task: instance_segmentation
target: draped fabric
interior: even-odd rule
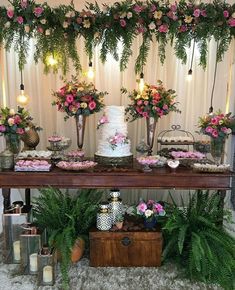
[[[157,133],[170,128],[174,124],[180,125],[182,129],[190,131],[198,139],[203,137],[196,135],[198,118],[208,112],[214,75],[216,50],[216,43],[212,40],[209,46],[207,67],[204,71],[199,65],[199,52],[196,45],[193,63],[193,78],[191,82],[185,81],[190,66],[193,43],[188,50],[188,60],[186,65],[182,65],[174,55],[170,44],[166,49],[166,60],[163,66],[158,58],[158,43],[152,42],[147,64],[144,69],[144,78],[147,83],[155,84],[158,79],[162,80],[166,88],[171,88],[176,90],[181,115],[173,112],[159,120],[157,124]],[[47,138],[55,132],[72,139],[72,149],[76,148],[76,136],[75,121],[72,117],[65,123],[63,119],[64,115],[51,105],[53,99],[52,92],[59,89],[63,83],[60,77],[61,73],[55,74],[50,73],[46,75],[43,72],[43,65],[40,63],[36,65],[33,60],[34,46],[32,41],[23,74],[25,90],[30,95],[30,102],[27,107],[36,124],[44,129],[40,133],[40,143],[36,149],[45,149],[48,145]],[[105,91],[109,93],[105,98],[105,105],[127,105],[129,101],[126,96],[120,94],[120,88],[125,87],[129,91],[136,88],[136,76],[134,72],[134,65],[142,39],[138,37],[133,43],[133,54],[129,62],[128,67],[124,72],[120,72],[118,63],[110,55],[106,63],[102,64],[99,58],[99,48],[95,48],[93,61],[95,72],[95,86],[100,91]],[[213,101],[214,112],[219,109],[225,112],[231,111],[235,113],[235,43],[234,39],[222,62],[218,64]],[[17,64],[17,56],[12,48],[10,52],[0,49],[0,105],[16,108],[16,97],[19,93],[20,79],[20,74]],[[96,150],[98,142],[98,137],[96,126],[101,113],[89,116],[86,127],[84,148],[87,156],[93,156]],[[128,124],[129,135],[132,145],[132,151],[136,157],[136,146],[145,136],[145,123],[144,118]],[[88,69],[88,59],[84,52],[84,42],[80,38],[77,42],[77,47],[84,71]],[[232,165],[232,138],[227,140],[226,153],[226,158]],[[49,5],[69,4],[71,1],[48,1]],[[75,9],[82,10],[84,1],[74,1]],[[71,76],[76,74],[72,67],[66,77],[69,81]],[[0,151],[4,148],[2,137],[0,137]],[[134,195],[129,195],[129,201],[134,200]],[[157,144],[154,145],[154,154],[157,149]],[[7,0],[0,4],[7,4]]]

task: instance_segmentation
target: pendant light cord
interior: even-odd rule
[[[216,51],[216,61],[215,65],[214,76],[212,88],[211,94],[210,103],[209,113],[212,113],[213,111],[213,100],[214,94],[215,84],[217,72],[217,67],[218,63],[217,58],[217,54],[218,50],[219,42],[217,42]]]
[[[194,38],[193,47],[191,60],[190,69],[192,71],[193,60],[194,58],[195,44],[195,40]]]

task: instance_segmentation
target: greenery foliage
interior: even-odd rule
[[[173,200],[174,205],[171,213],[163,229],[166,240],[166,244],[163,253],[163,259],[172,258],[179,262],[183,266],[188,277],[193,280],[198,280],[209,283],[218,283],[225,289],[234,289],[235,285],[235,239],[226,232],[222,225],[224,218],[229,220],[229,214],[222,209],[219,192],[210,195],[208,190],[206,193],[200,190],[190,195],[189,204],[185,205],[183,201],[181,207],[177,206]]]
[[[47,230],[50,245],[55,247],[61,254],[61,270],[63,281],[63,288],[68,289],[69,284],[68,269],[71,259],[71,250],[76,239],[80,236],[84,238],[88,236],[89,229],[95,224],[98,205],[101,199],[103,192],[90,189],[80,191],[76,196],[72,197],[67,192],[63,193],[59,189],[51,188],[40,189],[41,195],[34,200],[33,205],[35,221],[40,228]]]
[[[194,40],[198,45],[201,52],[200,63],[205,68],[207,59],[207,44],[213,37],[219,44],[217,54],[217,62],[221,60],[235,34],[235,4],[231,5],[224,1],[216,0],[211,3],[207,3],[181,0],[172,4],[167,1],[158,1],[152,0],[147,2],[127,0],[109,5],[103,3],[101,7],[97,4],[87,3],[86,10],[76,11],[72,3],[68,5],[61,5],[55,8],[50,7],[47,3],[39,4],[32,0],[9,0],[10,7],[0,6],[0,46],[4,45],[8,49],[13,46],[19,56],[19,67],[22,68],[26,62],[30,39],[35,37],[35,61],[42,60],[45,65],[46,73],[50,68],[47,58],[52,55],[56,58],[58,65],[54,69],[62,68],[63,73],[67,72],[69,60],[71,59],[77,71],[82,70],[76,48],[76,39],[82,36],[85,41],[85,50],[90,60],[95,46],[101,45],[100,54],[101,60],[105,61],[109,52],[119,60],[118,47],[119,40],[123,43],[123,48],[120,61],[120,69],[124,70],[132,53],[131,47],[134,40],[138,35],[143,35],[143,42],[140,48],[135,68],[137,73],[141,72],[146,61],[151,42],[155,40],[159,43],[158,53],[162,62],[165,58],[165,48],[168,42],[174,46],[176,56],[185,63],[187,59],[186,49]]]

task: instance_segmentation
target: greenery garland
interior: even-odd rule
[[[217,55],[217,61],[221,61],[232,39],[235,35],[235,4],[231,5],[223,1],[216,0],[212,3],[203,3],[197,4],[193,1],[181,0],[173,4],[161,1],[147,1],[147,2],[127,0],[109,5],[87,4],[86,10],[76,11],[72,3],[66,6],[62,5],[54,9],[47,4],[38,4],[33,0],[9,0],[9,7],[0,6],[0,46],[4,46],[8,50],[13,46],[19,57],[19,68],[22,69],[26,61],[29,45],[29,41],[32,37],[36,40],[34,57],[36,62],[41,59],[45,66],[45,71],[49,71],[48,57],[52,55],[58,62],[56,69],[61,68],[64,74],[67,70],[69,61],[71,59],[77,71],[82,70],[76,48],[76,39],[81,36],[85,39],[85,51],[91,61],[94,46],[101,45],[100,58],[104,63],[108,53],[112,54],[117,61],[119,59],[118,48],[118,42],[122,41],[123,47],[120,63],[120,69],[124,70],[132,53],[131,47],[134,39],[141,34],[144,41],[141,45],[135,68],[136,74],[140,72],[146,63],[150,43],[155,39],[159,42],[158,53],[163,64],[165,57],[165,47],[168,42],[174,46],[175,54],[185,64],[187,60],[186,48],[190,46],[193,39],[198,44],[200,52],[200,65],[206,68],[208,43],[213,37],[219,44]]]

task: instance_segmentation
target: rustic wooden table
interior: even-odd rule
[[[10,188],[26,188],[26,204],[30,203],[30,188],[40,188],[49,186],[61,188],[135,188],[139,189],[156,188],[163,188],[168,189],[172,188],[179,189],[216,189],[221,191],[221,195],[224,196],[227,189],[231,189],[231,181],[233,172],[219,173],[202,173],[194,172],[192,169],[181,167],[174,171],[167,167],[158,168],[154,168],[152,172],[148,173],[142,172],[138,164],[134,163],[130,168],[106,168],[98,166],[91,170],[77,172],[69,171],[65,171],[58,168],[54,168],[49,172],[22,172],[6,171],[0,172],[0,189],[1,187],[4,200],[4,209],[10,206]]]

